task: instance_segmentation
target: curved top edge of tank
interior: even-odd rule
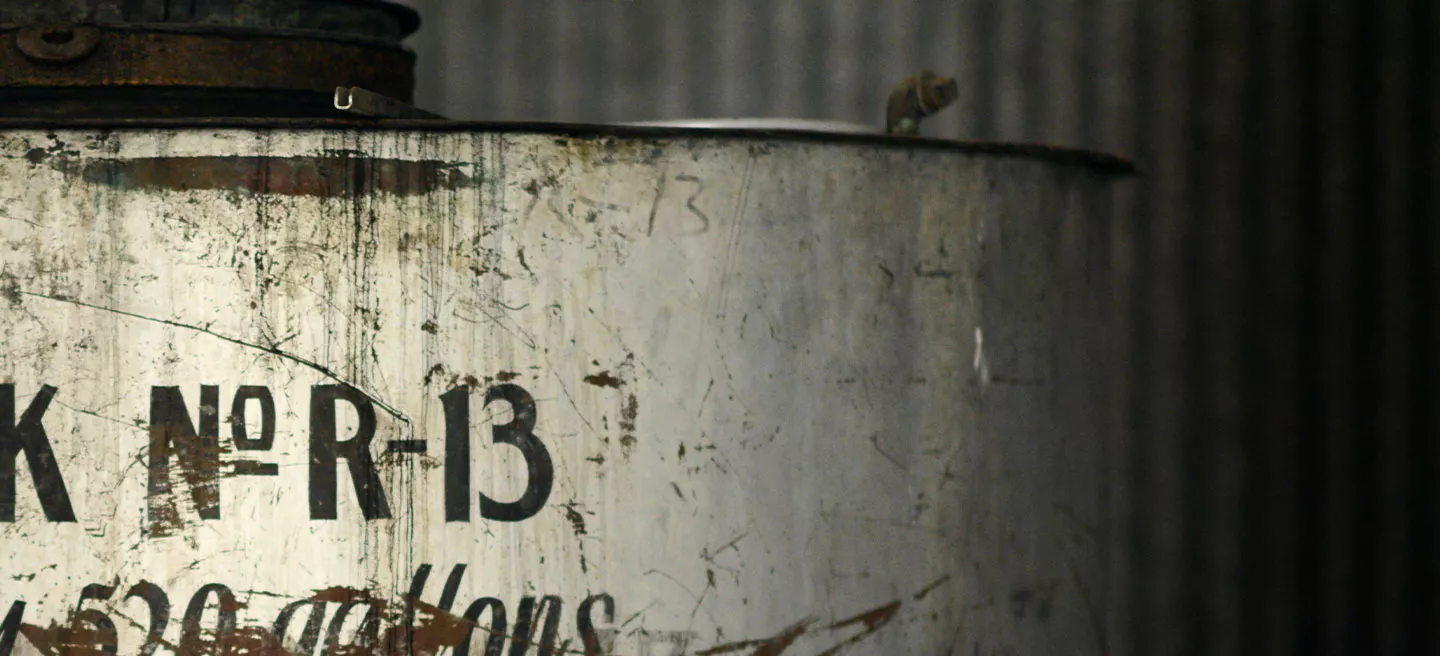
[[[770,140],[865,145],[890,148],[949,151],[959,153],[1029,158],[1063,165],[1078,166],[1113,175],[1137,174],[1136,164],[1125,157],[1081,149],[1040,144],[973,141],[847,132],[827,132],[797,129],[754,129],[531,122],[458,121],[427,119],[391,119],[369,120],[345,119],[203,118],[157,119],[72,119],[64,120],[0,118],[0,132],[12,130],[104,130],[108,131],[214,129],[282,130],[336,130],[415,131],[437,133],[525,133],[577,138],[659,139],[670,138],[731,139],[739,141]]]
[[[878,126],[842,121],[782,118],[699,118],[689,119],[626,122],[617,124],[623,127],[691,128],[710,130],[737,130],[802,131],[829,134],[881,134],[885,132]]]

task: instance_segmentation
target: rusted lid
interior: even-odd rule
[[[336,86],[358,86],[407,103],[413,97],[414,55],[400,43],[419,26],[419,14],[406,7],[382,0],[128,0],[9,0],[0,7],[0,116],[65,118],[249,116],[256,117],[327,117],[335,114],[331,97]]]

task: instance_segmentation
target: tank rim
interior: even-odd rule
[[[994,142],[876,134],[825,132],[809,130],[713,128],[541,122],[470,121],[395,119],[367,120],[344,119],[226,118],[120,119],[82,119],[0,118],[0,131],[37,130],[101,130],[105,131],[238,129],[243,130],[362,130],[386,132],[414,131],[436,133],[527,133],[567,138],[656,140],[671,138],[755,140],[863,145],[910,150],[955,152],[961,154],[1019,157],[1085,168],[1112,175],[1129,176],[1140,172],[1136,164],[1124,156],[1076,148],[1035,143]]]

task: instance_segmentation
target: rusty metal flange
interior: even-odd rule
[[[284,35],[273,32],[214,31],[192,32],[82,26],[39,26],[0,33],[9,46],[0,48],[0,88],[150,87],[330,92],[339,84],[359,86],[405,101],[412,98],[414,55],[401,48]]]

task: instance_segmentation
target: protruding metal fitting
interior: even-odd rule
[[[336,118],[330,97],[336,84],[356,85],[406,104],[413,96],[415,57],[402,41],[419,26],[415,10],[387,0],[0,0],[0,37],[14,45],[0,47],[0,117],[65,118],[291,117]]]
[[[954,79],[939,76],[929,71],[922,71],[906,77],[895,89],[888,100],[886,118],[886,131],[891,134],[916,135],[921,121],[953,103],[958,96],[958,85]]]
[[[97,27],[86,25],[52,24],[54,25],[35,25],[18,30],[15,34],[15,41],[18,48],[27,58],[37,62],[57,64],[72,63],[83,59],[94,52],[100,41],[101,33]]]
[[[407,103],[357,87],[335,87],[333,106],[338,110],[361,116],[379,118],[439,119],[441,116],[422,110]]]

